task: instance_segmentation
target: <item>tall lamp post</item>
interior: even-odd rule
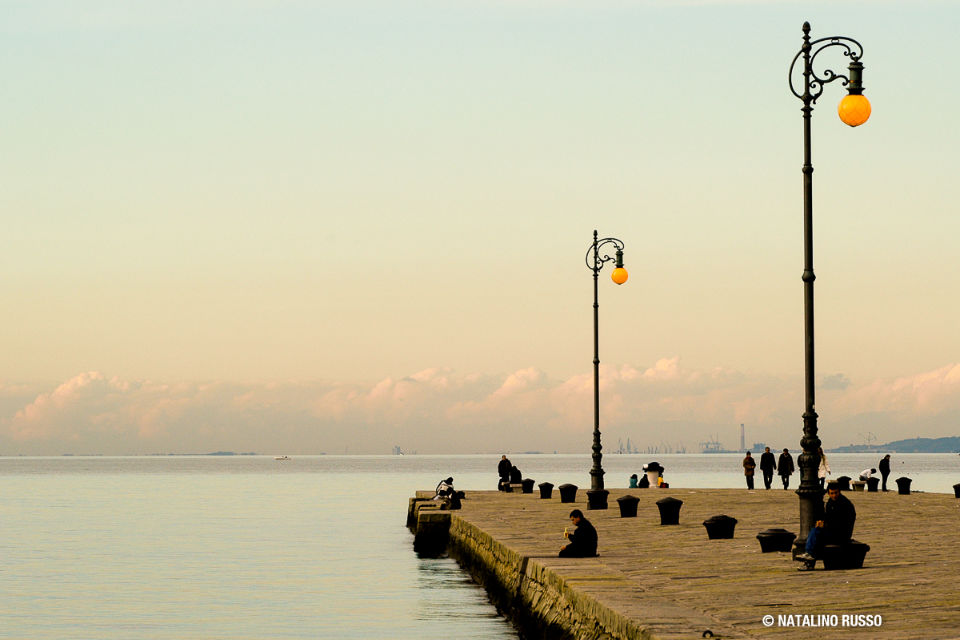
[[[629,275],[623,265],[623,242],[615,238],[598,239],[598,232],[594,230],[592,243],[588,249],[585,258],[587,266],[593,273],[593,285],[594,299],[593,306],[594,328],[594,424],[592,453],[593,465],[590,472],[591,478],[591,490],[587,491],[588,501],[588,509],[606,509],[608,492],[604,488],[604,472],[601,466],[601,436],[599,428],[599,350],[598,276],[605,263],[615,259],[614,268],[610,278],[618,285],[625,283]],[[607,247],[615,248],[615,258],[602,251],[608,251]]]
[[[820,462],[817,416],[815,409],[814,358],[814,300],[813,287],[815,278],[813,266],[811,119],[814,104],[823,92],[825,85],[839,79],[847,87],[848,95],[839,103],[838,114],[843,122],[853,127],[863,124],[869,117],[871,110],[870,103],[862,93],[862,44],[850,38],[838,36],[810,40],[810,23],[804,22],[803,27],[803,45],[791,63],[788,76],[791,92],[802,101],[804,158],[803,169],[804,231],[804,269],[802,277],[804,289],[805,383],[805,411],[803,415],[803,436],[800,443],[803,450],[798,459],[801,479],[799,489],[800,533],[795,542],[794,557],[802,552],[808,533],[823,511],[822,501],[824,492],[819,483],[817,474]],[[848,77],[826,68],[821,74],[815,73],[814,66],[817,56],[825,50],[838,46],[844,57],[849,58]],[[802,92],[794,85],[794,71],[802,64]]]

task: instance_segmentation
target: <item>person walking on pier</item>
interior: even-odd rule
[[[754,474],[756,466],[756,462],[752,457],[750,451],[747,451],[744,459],[742,463],[746,480],[747,487],[750,491],[754,489]]]
[[[795,469],[794,461],[788,449],[784,448],[778,460],[778,469],[782,482],[784,491],[788,489],[789,479]]]
[[[887,479],[890,473],[890,454],[886,454],[878,463],[878,468],[882,478],[882,491],[887,492]]]
[[[759,465],[762,472],[765,489],[768,490],[771,488],[774,472],[777,468],[774,456],[769,447],[765,447],[764,453],[762,454]]]
[[[573,532],[569,532],[565,527],[564,536],[571,541],[560,550],[559,557],[595,557],[597,553],[598,536],[595,527],[583,515],[579,509],[574,509],[569,516],[572,523],[578,528]]]
[[[831,474],[830,468],[825,454],[821,446],[819,452],[820,461],[818,469],[818,476],[821,489],[824,488],[826,477]]]
[[[824,547],[829,544],[840,545],[847,543],[851,540],[856,518],[856,511],[851,501],[841,494],[839,483],[831,482],[827,488],[828,499],[824,507],[823,519],[816,522],[815,527],[811,529],[808,535],[805,547],[805,552],[797,555],[796,559],[804,563],[797,570],[814,570],[816,560],[821,554]]]

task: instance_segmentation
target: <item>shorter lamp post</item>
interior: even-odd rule
[[[800,520],[800,532],[795,542],[793,556],[803,552],[806,539],[816,520],[822,519],[824,490],[819,485],[817,474],[820,461],[819,449],[821,444],[818,434],[814,378],[814,292],[812,198],[811,120],[814,104],[823,93],[825,85],[839,79],[849,92],[838,105],[838,115],[843,122],[852,127],[861,125],[869,118],[871,110],[869,101],[862,95],[863,47],[855,40],[841,35],[810,40],[810,23],[806,22],[802,26],[803,44],[791,63],[788,76],[791,93],[803,102],[803,141],[804,267],[802,278],[804,286],[805,390],[805,411],[803,415],[803,436],[800,442],[803,451],[798,458],[800,484],[798,489]],[[814,67],[818,55],[825,50],[838,47],[844,56],[849,59],[848,76],[839,74],[828,68],[818,75]],[[804,84],[799,88],[794,85],[794,74],[799,62]]]
[[[615,238],[598,239],[598,232],[594,230],[592,243],[586,253],[586,265],[593,273],[593,282],[594,300],[593,305],[594,327],[594,424],[592,453],[593,465],[590,472],[591,478],[591,490],[587,491],[588,501],[588,509],[606,509],[608,492],[604,488],[604,472],[601,466],[602,450],[599,423],[599,333],[598,275],[605,263],[615,259],[614,268],[610,278],[618,285],[625,283],[629,275],[623,265],[623,242]],[[609,245],[615,249],[615,258],[600,251]]]

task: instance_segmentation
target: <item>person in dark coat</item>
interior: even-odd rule
[[[814,527],[810,531],[806,541],[805,552],[797,555],[796,559],[804,563],[799,570],[812,570],[824,547],[829,544],[840,545],[847,543],[851,540],[856,518],[856,511],[851,501],[841,494],[839,484],[835,482],[830,482],[827,488],[828,498],[824,506],[823,519],[816,522]]]
[[[511,470],[513,465],[509,460],[506,455],[502,455],[501,461],[498,464],[499,483],[498,488],[502,491],[505,484],[509,484]]]
[[[509,479],[510,483],[514,484],[518,484],[522,483],[522,474],[520,470],[515,466],[513,466],[510,472]]]
[[[878,463],[878,468],[882,478],[882,491],[887,492],[887,479],[890,473],[890,454],[886,454]]]
[[[777,467],[774,456],[771,452],[769,447],[765,447],[764,453],[761,456],[760,463],[759,465],[762,472],[765,489],[770,490],[774,473]]]
[[[752,457],[751,452],[748,451],[742,463],[744,470],[744,474],[746,479],[747,487],[750,490],[754,489],[754,474],[756,466],[756,462]]]
[[[579,508],[570,512],[570,520],[578,528],[573,532],[569,532],[565,529],[564,536],[571,541],[559,551],[559,557],[595,557],[597,553],[598,536],[595,527],[583,515]]]
[[[785,447],[779,457],[777,468],[782,481],[784,491],[788,489],[789,479],[795,469],[794,461],[788,449]]]

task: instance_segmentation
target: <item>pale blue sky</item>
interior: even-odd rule
[[[801,23],[810,20],[814,36],[847,35],[864,44],[864,82],[874,115],[865,126],[850,130],[835,117],[842,87],[829,84],[813,115],[818,376],[847,381],[852,392],[945,371],[960,361],[955,152],[958,142],[955,32],[960,10],[956,2],[506,2],[211,2],[0,2],[0,149],[0,208],[5,223],[0,258],[0,383],[6,388],[0,425],[13,434],[32,401],[89,371],[122,384],[311,384],[352,386],[361,398],[381,382],[439,369],[459,380],[488,379],[493,390],[517,372],[537,370],[544,388],[560,388],[591,369],[591,281],[582,259],[594,228],[624,240],[631,280],[619,289],[605,279],[601,292],[601,358],[605,365],[654,371],[661,360],[694,377],[723,371],[762,387],[766,379],[802,395],[801,105],[786,86],[787,67],[801,44]],[[699,418],[698,391],[673,415],[689,440],[743,421],[775,434],[780,418],[752,408],[777,394],[752,388],[711,401],[724,405]],[[422,418],[367,417],[371,422],[428,425],[409,439],[420,442],[451,419],[441,399],[424,399]],[[943,405],[930,423],[951,432],[960,413],[960,384],[944,373]],[[486,420],[509,421],[521,414],[549,440],[549,418],[523,407],[501,407]],[[622,431],[648,437],[666,421],[645,424],[639,409],[621,415]],[[327,414],[304,399],[305,429],[338,431]],[[915,408],[887,407],[892,425],[922,422]],[[847,399],[851,422],[881,409]],[[483,405],[487,386],[459,399]],[[802,400],[790,399],[782,415],[802,414]],[[121,399],[112,411],[136,412]]]

